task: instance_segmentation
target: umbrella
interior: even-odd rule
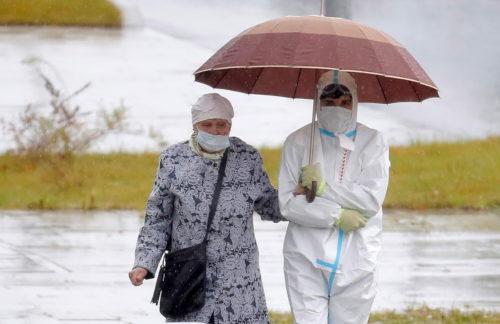
[[[433,97],[438,97],[437,88],[427,74],[406,49],[392,37],[374,28],[347,19],[318,16],[304,16],[302,17],[286,17],[271,20],[250,28],[235,37],[220,49],[195,72],[195,80],[213,87],[247,93],[280,96],[292,98],[314,98],[316,82],[321,74],[329,70],[342,70],[350,73],[357,82],[359,102],[385,103],[421,101]]]
[[[247,29],[232,39],[221,48],[194,73],[195,80],[215,88],[232,90],[249,94],[258,94],[298,98],[309,98],[315,100],[313,115],[309,161],[311,163],[314,140],[315,119],[318,101],[317,81],[322,74],[330,70],[341,70],[350,73],[356,81],[359,102],[383,103],[406,102],[419,102],[432,97],[438,97],[437,87],[418,63],[406,49],[392,37],[374,28],[347,19],[319,16],[292,16],[270,20]]]

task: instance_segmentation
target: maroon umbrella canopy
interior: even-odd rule
[[[362,24],[346,19],[318,16],[306,16],[304,17],[287,17],[271,20],[250,28],[238,35],[221,48],[195,72],[195,80],[216,88],[232,90],[252,94],[261,94],[297,98],[314,98],[316,84],[321,74],[329,70],[342,70],[350,73],[356,79],[359,102],[386,103],[420,101],[433,97],[438,97],[437,87],[418,63],[404,47],[391,37],[380,31]]]

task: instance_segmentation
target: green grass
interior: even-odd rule
[[[60,26],[77,26],[100,27],[120,27],[122,23],[121,12],[114,4],[107,0],[0,0],[0,25],[37,25]]]
[[[478,311],[460,311],[455,309],[447,310],[422,306],[420,307],[411,307],[401,312],[389,311],[372,313],[370,317],[369,323],[375,324],[475,324],[500,323],[500,313],[496,312]],[[270,315],[272,324],[289,324],[293,323],[291,314],[287,313],[272,313]]]
[[[451,143],[418,144],[407,147],[391,147],[390,152],[391,167],[390,172],[390,182],[384,206],[390,208],[423,209],[459,208],[464,209],[489,209],[500,208],[500,137],[494,137],[486,140]],[[279,165],[280,149],[263,149],[262,154],[273,184],[277,184],[277,172]]]
[[[421,144],[408,147],[402,147],[392,148],[390,154],[392,163],[388,193],[385,202],[386,207],[418,209],[437,208],[470,208],[475,209],[500,208],[500,136],[483,141],[474,141],[459,143],[451,143]]]
[[[55,157],[39,160],[6,155],[0,156],[0,208],[5,209],[131,209],[142,210],[152,187],[153,180],[157,166],[158,158],[157,154],[90,154],[78,156],[68,160]]]
[[[0,156],[0,209],[130,209],[143,210],[152,186],[157,166],[158,153],[138,154],[115,153],[78,155],[70,159],[63,159],[54,156],[36,159],[19,157],[5,154]],[[500,207],[500,136],[486,140],[455,143],[420,144],[408,147],[391,147],[391,177],[385,207],[415,209],[453,208],[494,209]],[[261,152],[272,182],[276,186],[281,149],[263,148]]]

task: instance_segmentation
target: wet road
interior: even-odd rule
[[[95,324],[128,323],[152,324],[164,322],[154,306],[149,304],[154,282],[148,280],[141,288],[129,285],[127,273],[133,263],[133,252],[137,233],[143,219],[135,211],[105,212],[81,212],[67,211],[47,212],[1,211],[0,219],[0,324],[91,323]],[[454,215],[418,216],[406,217],[400,213],[386,215],[384,246],[379,265],[379,291],[373,310],[390,309],[401,309],[409,305],[425,303],[434,307],[452,307],[500,310],[500,246],[499,215],[492,214],[455,217]],[[255,225],[260,251],[261,268],[269,309],[288,312],[282,269],[281,250],[286,224],[265,223],[256,218]],[[430,227],[444,220],[467,220],[459,227],[449,227],[447,231]],[[484,226],[476,226],[479,219]]]

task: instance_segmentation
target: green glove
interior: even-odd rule
[[[326,187],[326,184],[322,176],[321,171],[318,164],[310,165],[301,168],[301,185],[306,188],[310,190],[312,187],[312,182],[315,181],[317,182],[317,186],[316,195],[319,196],[323,193]]]
[[[345,232],[350,232],[366,226],[367,218],[363,216],[360,212],[356,210],[348,209],[341,208],[340,215],[339,219],[335,223],[336,226],[340,228]]]

